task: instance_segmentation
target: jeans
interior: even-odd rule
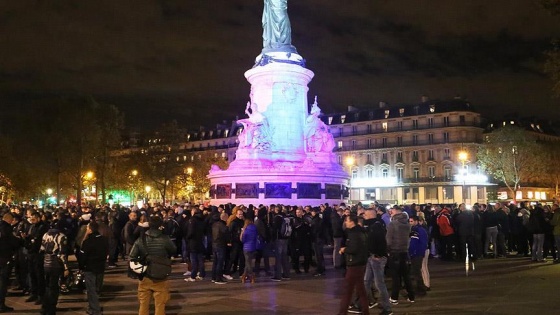
[[[12,267],[10,263],[8,263],[0,265],[0,306],[4,306],[5,304],[5,300],[7,292],[8,284]]]
[[[366,267],[365,265],[361,266],[347,266],[346,274],[344,279],[344,283],[340,305],[338,314],[347,314],[348,308],[354,291],[355,289],[360,303],[362,314],[369,314],[368,300],[366,291],[363,280]]]
[[[324,247],[324,240],[320,239],[317,239],[313,244],[313,248],[315,253],[316,259],[316,272],[319,273],[323,273],[325,272],[324,251],[323,253]]]
[[[56,314],[56,308],[60,292],[59,281],[62,275],[63,271],[62,269],[50,269],[45,271],[45,291],[42,302],[42,308],[41,313],[47,315],[52,315]]]
[[[212,280],[219,281],[223,281],[224,268],[225,248],[223,247],[218,247],[214,246],[213,251],[213,256],[214,256],[212,268]]]
[[[244,271],[243,274],[247,277],[254,275],[254,262],[256,251],[244,251],[245,265]]]
[[[493,251],[494,257],[497,257],[497,250],[498,246],[497,241],[498,230],[497,226],[492,226],[494,227],[488,227],[486,228],[485,249],[485,253],[489,253],[490,249],[489,247],[491,242],[493,245]]]
[[[280,278],[283,276],[287,278],[290,276],[290,266],[288,256],[288,239],[277,239],[275,242],[275,273],[274,278]]]
[[[389,294],[385,282],[384,276],[385,268],[387,261],[387,257],[378,257],[370,256],[367,263],[364,278],[364,282],[366,289],[368,297],[368,301],[373,302],[373,297],[370,289],[373,282],[379,294],[379,300],[380,304],[385,311],[390,311],[391,309],[389,298]]]
[[[342,244],[342,237],[334,237],[333,240],[334,240],[333,253],[333,266],[336,268],[338,268],[342,266],[342,257],[340,253],[339,252],[341,248]]]
[[[405,252],[401,253],[391,253],[389,259],[389,265],[391,270],[392,278],[392,287],[391,298],[394,300],[398,300],[400,288],[403,281],[410,300],[414,300],[415,296],[410,277],[410,269],[409,262],[408,253]]]
[[[204,264],[204,253],[198,253],[192,252],[191,251],[190,256],[192,267],[191,278],[195,278],[198,276],[204,278],[206,274],[205,275]]]
[[[543,234],[533,234],[532,253],[532,260],[542,261],[543,259],[543,248],[545,235]]]
[[[150,315],[150,301],[153,294],[155,308],[155,315],[165,315],[165,304],[169,301],[170,297],[169,290],[169,280],[159,281],[155,282],[147,277],[145,277],[139,282],[138,289],[139,308],[138,315]],[[202,257],[204,255],[201,253]]]
[[[271,255],[271,246],[272,246],[270,242],[266,242],[262,250],[257,250],[255,260],[255,264],[254,271],[258,273],[260,270],[260,268],[261,258],[264,262],[264,271],[268,274],[270,271],[270,259],[269,259]]]
[[[97,290],[97,280],[99,279],[98,275],[92,272],[84,271],[85,284],[87,293],[88,307],[89,312],[93,315],[101,315],[101,308],[99,302],[99,298]]]

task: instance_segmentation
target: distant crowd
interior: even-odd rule
[[[381,314],[392,314],[392,306],[399,303],[399,292],[403,283],[410,303],[430,290],[428,258],[438,258],[445,261],[459,261],[518,256],[530,257],[534,262],[545,262],[549,255],[558,264],[557,250],[560,243],[560,213],[558,205],[474,204],[470,210],[463,205],[410,205],[389,207],[375,204],[347,206],[323,204],[317,207],[276,205],[193,205],[186,203],[169,206],[158,205],[138,207],[106,206],[74,206],[38,208],[34,206],[3,206],[0,210],[0,245],[0,313],[14,311],[5,302],[8,287],[28,295],[27,302],[41,305],[42,314],[55,314],[60,290],[69,290],[81,281],[88,294],[88,314],[103,314],[97,296],[102,291],[104,268],[113,268],[124,262],[130,277],[139,278],[139,292],[140,314],[147,314],[152,293],[155,300],[157,314],[165,314],[165,304],[169,299],[166,268],[171,263],[156,257],[172,258],[185,265],[184,280],[195,283],[210,278],[213,283],[220,285],[236,280],[245,283],[261,282],[264,274],[276,282],[290,280],[292,273],[322,277],[330,267],[346,271],[339,314],[346,312],[368,314],[370,309],[378,305],[382,310]],[[392,279],[391,291],[386,290],[384,278],[386,272]],[[324,253],[332,250],[332,261],[325,261]],[[69,255],[75,255],[77,264],[67,262]],[[212,260],[211,270],[205,270],[205,261]]]

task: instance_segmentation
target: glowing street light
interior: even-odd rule
[[[94,177],[94,173],[92,171],[88,171],[85,176],[87,180],[88,179],[89,180],[93,178]]]
[[[47,194],[50,195],[54,192],[53,191],[51,188],[48,188],[46,191]]]
[[[188,175],[192,175],[193,171],[193,168],[192,167],[188,167],[187,170]]]
[[[152,188],[149,186],[145,186],[145,189],[146,193],[150,193],[150,192]]]
[[[132,170],[131,173],[132,176],[137,176],[138,175],[138,171],[136,170]]]

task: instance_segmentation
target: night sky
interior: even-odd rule
[[[175,118],[189,126],[208,125],[243,114],[250,87],[243,75],[253,64],[262,47],[261,29],[262,0],[106,0],[86,1],[64,0],[18,0],[0,2],[0,107],[11,108],[67,95],[92,95],[100,101],[114,103],[125,113],[128,126],[152,126]],[[560,17],[553,17],[539,7],[534,0],[360,0],[289,0],[289,13],[292,25],[292,41],[316,76],[310,84],[309,101],[317,94],[324,114],[342,111],[349,105],[366,108],[384,101],[390,104],[418,103],[422,94],[434,99],[449,99],[459,95],[466,98],[487,117],[497,118],[510,113],[560,120],[560,100],[552,97],[550,80],[542,72],[543,52],[551,47],[552,37],[560,38]]]

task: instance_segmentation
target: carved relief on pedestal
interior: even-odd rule
[[[257,110],[257,104],[255,103],[248,102],[245,112],[249,117],[247,118],[238,120],[238,123],[243,124],[243,130],[238,138],[239,142],[239,149],[252,149],[262,151],[266,151],[271,149],[271,130],[269,126],[268,121],[265,115]]]
[[[315,101],[311,108],[310,115],[306,118],[305,128],[306,152],[330,152],[334,149],[335,145],[334,139],[328,127],[320,120],[319,116],[320,112],[321,112],[317,102],[317,97],[315,97]]]

